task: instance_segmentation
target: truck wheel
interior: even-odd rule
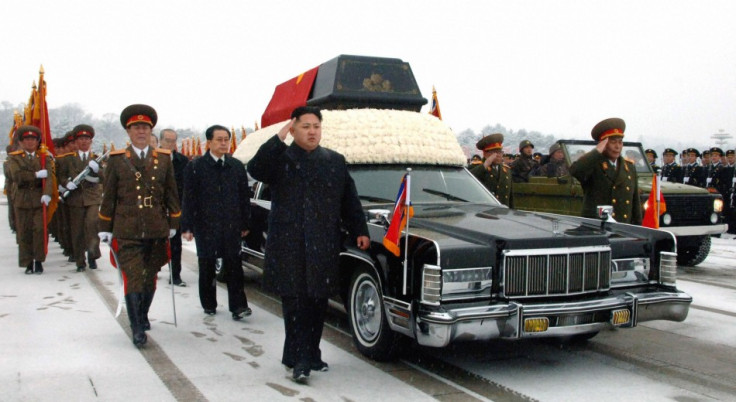
[[[400,347],[401,335],[394,332],[390,329],[382,301],[382,294],[379,282],[375,276],[364,268],[360,268],[353,275],[350,282],[349,295],[347,303],[350,325],[355,345],[362,354],[374,360],[385,361],[394,359]]]
[[[703,236],[698,238],[698,241],[692,242],[683,242],[683,245],[678,242],[677,259],[678,265],[689,266],[694,266],[699,264],[705,260],[709,253],[711,245],[711,240],[710,236]]]

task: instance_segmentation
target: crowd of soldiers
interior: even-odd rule
[[[513,207],[512,184],[520,182],[528,182],[530,176],[559,177],[570,174],[569,167],[564,159],[564,155],[559,143],[554,143],[549,149],[549,153],[545,155],[534,151],[534,145],[528,140],[520,141],[518,154],[503,153],[503,134],[495,133],[482,138],[476,145],[483,155],[475,155],[469,160],[468,168],[503,204]],[[724,202],[723,216],[729,227],[728,232],[736,235],[736,151],[732,149],[724,151],[718,146],[701,152],[694,148],[688,148],[679,153],[671,148],[666,148],[662,155],[662,165],[657,165],[658,153],[652,149],[645,149],[645,155],[654,172],[664,181],[687,184],[704,188],[722,195]],[[601,132],[594,128],[592,135],[594,140],[600,142]],[[623,121],[615,121],[618,125],[625,127]],[[680,154],[680,164],[675,160]]]

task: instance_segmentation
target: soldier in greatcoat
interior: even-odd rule
[[[11,179],[15,186],[13,205],[15,210],[16,228],[16,238],[19,248],[19,267],[26,267],[25,274],[41,274],[46,256],[45,249],[47,239],[44,236],[43,206],[49,206],[53,189],[53,182],[50,175],[54,172],[53,159],[47,154],[44,168],[42,170],[41,155],[38,151],[42,133],[36,126],[22,126],[17,129],[17,133],[22,149],[10,153],[8,160],[8,169]]]
[[[124,275],[126,307],[133,335],[133,343],[137,346],[145,345],[147,338],[144,331],[151,329],[147,314],[155,293],[157,273],[167,261],[167,242],[176,232],[181,214],[170,151],[162,149],[154,149],[149,146],[152,130],[158,119],[154,109],[147,105],[136,104],[126,107],[121,114],[121,123],[128,134],[132,145],[110,153],[106,167],[102,202],[99,213],[99,238],[109,244],[115,236],[118,248],[117,252],[119,267]]]
[[[672,148],[666,148],[663,153],[663,165],[660,172],[661,177],[662,181],[665,181],[677,183],[683,183],[683,169],[675,160],[678,153]]]
[[[570,174],[580,181],[584,192],[582,216],[592,218],[597,218],[597,207],[601,205],[613,205],[613,212],[612,216],[616,221],[640,225],[642,220],[642,208],[638,186],[636,168],[633,162],[622,157],[623,142],[625,123],[621,118],[609,118],[598,123],[591,131],[592,138],[598,142],[597,147],[582,156],[570,166]]]
[[[687,148],[688,160],[688,164],[683,167],[683,183],[699,187],[706,188],[705,173],[703,167],[698,164],[698,159],[701,155],[700,151],[694,148]]]
[[[485,136],[477,142],[476,147],[483,152],[483,164],[476,165],[469,170],[502,204],[513,207],[512,190],[511,168],[503,162],[503,134],[497,133]]]
[[[292,113],[292,119],[273,137],[262,145],[248,164],[248,171],[252,177],[270,186],[272,199],[265,256],[263,285],[281,296],[286,337],[282,359],[282,364],[293,368],[293,380],[306,383],[311,370],[327,371],[328,365],[322,361],[319,348],[328,298],[339,291],[339,255],[342,243],[341,222],[359,248],[366,250],[370,244],[365,217],[354,183],[348,172],[344,155],[320,146],[322,115],[317,107],[298,107]],[[290,146],[283,143],[289,133],[294,139]]]
[[[98,211],[102,199],[101,168],[97,161],[98,155],[92,151],[91,147],[95,132],[93,127],[85,124],[79,124],[72,130],[78,150],[63,157],[63,169],[60,169],[60,182],[69,192],[65,199],[65,203],[68,207],[73,254],[78,272],[83,272],[88,262],[90,269],[97,269],[96,260],[101,257],[97,227],[98,221]],[[74,184],[73,179],[87,167],[91,168],[89,172],[79,184]]]
[[[528,182],[529,180],[530,173],[539,166],[539,161],[533,157],[533,152],[534,146],[530,140],[522,140],[519,145],[520,156],[511,165],[511,174],[513,182]]]

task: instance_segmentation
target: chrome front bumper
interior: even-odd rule
[[[596,332],[604,329],[617,327],[610,318],[607,322],[578,323],[577,317],[584,317],[592,314],[612,316],[612,311],[626,309],[630,311],[630,321],[622,327],[632,327],[641,322],[656,320],[683,321],[687,316],[692,297],[683,292],[656,291],[641,293],[627,293],[589,301],[562,303],[534,304],[511,303],[467,308],[454,308],[441,311],[432,311],[424,308],[420,305],[414,321],[414,334],[419,344],[434,347],[443,347],[455,341],[479,341],[500,338],[514,339],[518,338],[568,336]],[[525,319],[543,317],[555,319],[564,324],[549,327],[546,331],[530,333],[524,332],[524,323]]]

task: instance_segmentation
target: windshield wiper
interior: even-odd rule
[[[444,197],[449,201],[469,202],[466,200],[447,193],[432,189],[424,188],[421,190],[430,194],[439,196]]]
[[[360,200],[365,200],[370,202],[385,203],[394,203],[394,200],[391,200],[387,199],[378,197],[366,195],[359,195]]]

